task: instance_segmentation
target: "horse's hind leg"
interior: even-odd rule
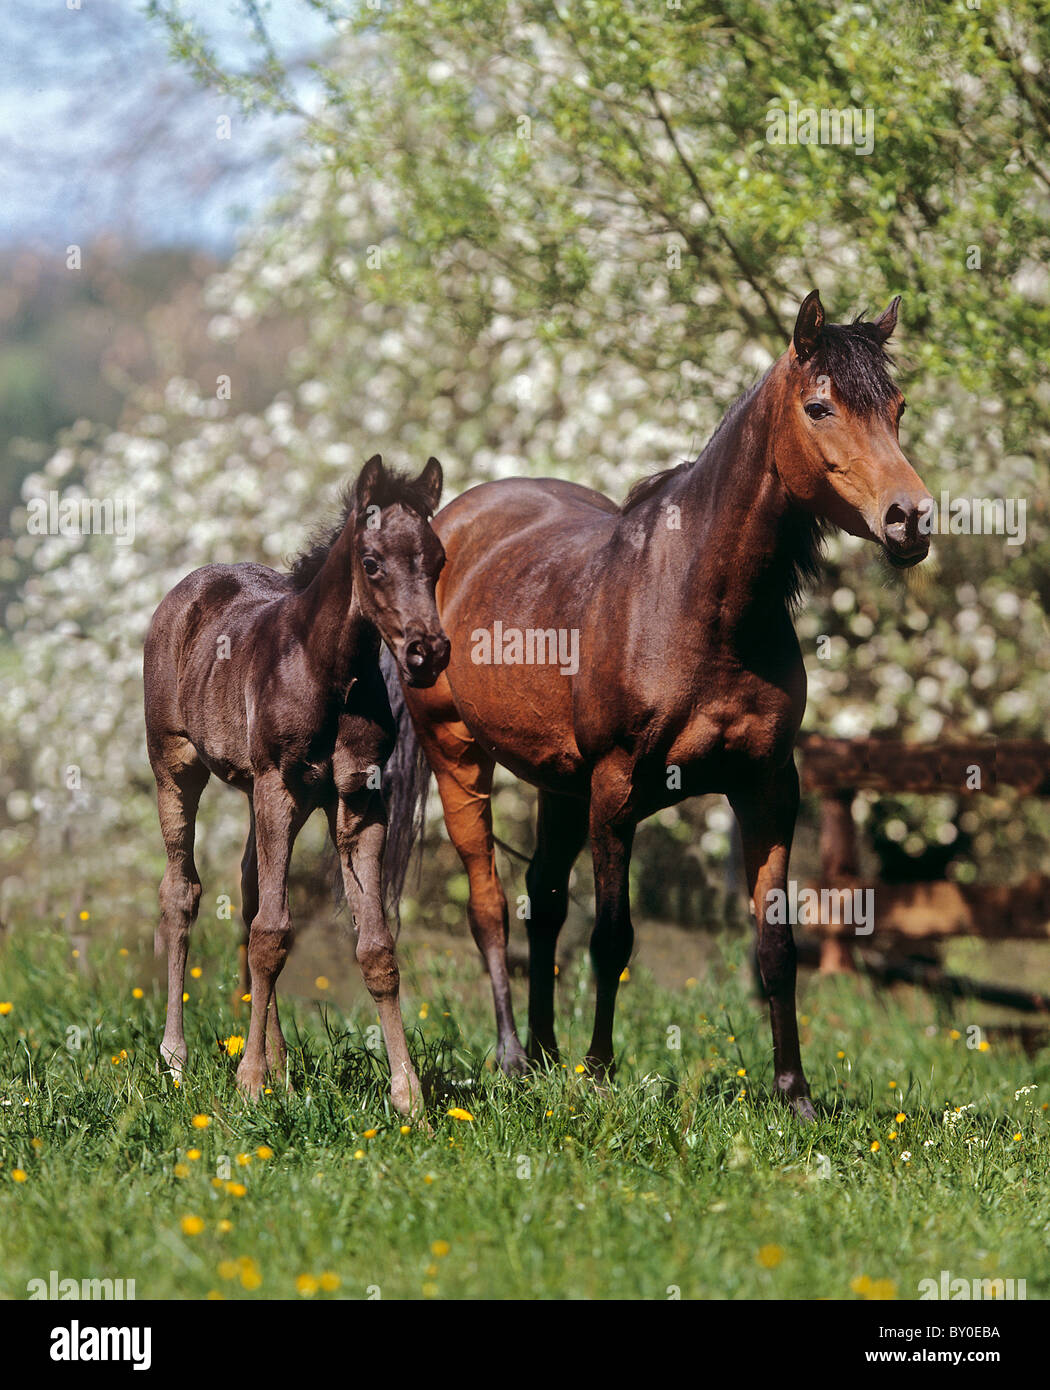
[[[382,863],[386,837],[386,823],[381,799],[369,790],[341,797],[328,813],[331,836],[339,857],[345,890],[357,936],[356,953],[362,975],[378,1011],[390,1066],[392,1104],[401,1114],[422,1113],[423,1099],[420,1083],[412,1065],[405,1036],[399,998],[400,979],[393,938],[386,922],[382,893]]]
[[[468,916],[472,934],[486,964],[491,981],[497,1025],[497,1059],[504,1073],[519,1073],[527,1069],[527,1058],[515,1028],[506,953],[509,924],[506,899],[496,871],[491,806],[491,793],[495,762],[460,721],[446,679],[442,676],[430,690],[406,690],[406,697],[421,744],[438,783],[448,833],[466,869],[469,882]]]
[[[588,802],[540,791],[537,821],[537,847],[526,873],[529,913],[527,924],[529,943],[529,1032],[528,1055],[531,1061],[558,1060],[558,1051],[554,1026],[554,996],[555,958],[558,935],[567,915],[569,879],[573,864],[586,838],[588,822]]]
[[[163,747],[151,749],[151,760],[157,784],[158,810],[168,861],[159,891],[161,919],[155,940],[156,951],[167,950],[168,998],[165,1028],[161,1046],[161,1058],[176,1075],[182,1072],[188,1056],[184,1035],[183,1006],[184,981],[190,929],[198,913],[201,885],[194,861],[195,820],[201,795],[210,774],[188,740],[180,738],[165,741]]]
[[[590,827],[595,883],[596,914],[590,949],[596,980],[596,1000],[594,1029],[586,1060],[589,1070],[601,1079],[613,1073],[613,1025],[616,998],[622,973],[629,961],[634,939],[629,900],[629,867],[635,824],[629,812],[631,785],[630,770],[610,761],[598,765],[593,776]]]

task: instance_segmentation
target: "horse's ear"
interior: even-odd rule
[[[814,289],[804,299],[799,309],[793,333],[793,343],[798,361],[806,361],[816,350],[824,325],[825,317],[818,290]]]
[[[431,512],[436,511],[443,485],[443,471],[440,463],[435,457],[430,457],[416,481],[417,486],[426,500]]]
[[[362,469],[355,486],[355,501],[358,512],[362,512],[369,504],[383,472],[382,456],[378,454],[371,457]]]
[[[879,317],[873,321],[875,327],[881,340],[885,341],[889,339],[895,330],[897,323],[899,306],[901,302],[901,295],[896,295]]]

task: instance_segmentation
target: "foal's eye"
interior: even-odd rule
[[[365,556],[362,560],[362,567],[366,575],[373,578],[377,576],[380,572],[380,566],[377,560],[371,556]]]
[[[819,401],[813,401],[806,404],[804,407],[806,413],[811,419],[816,420],[825,418],[833,413],[831,409],[825,404]]]

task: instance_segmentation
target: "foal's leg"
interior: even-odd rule
[[[447,681],[443,675],[432,689],[405,691],[421,744],[438,783],[448,832],[470,879],[468,914],[472,934],[490,975],[497,1025],[497,1060],[505,1074],[523,1073],[528,1061],[515,1027],[506,952],[509,924],[506,899],[496,871],[492,822],[491,793],[495,763],[458,718]]]
[[[391,1073],[391,1099],[396,1110],[405,1115],[423,1112],[423,1093],[409,1055],[399,1001],[399,970],[395,953],[394,942],[386,922],[382,894],[382,865],[386,836],[386,824],[381,798],[369,789],[342,797],[329,813],[330,832],[339,856],[345,890],[357,936],[356,953],[366,986],[377,1006]]]
[[[569,878],[573,864],[586,837],[588,821],[588,804],[584,801],[556,795],[540,790],[537,823],[537,847],[526,873],[529,908],[527,923],[529,943],[529,1032],[528,1057],[533,1062],[546,1058],[556,1062],[559,1056],[554,1027],[554,998],[555,958],[558,935],[567,915]]]
[[[767,920],[768,895],[772,891],[786,892],[788,861],[799,801],[799,783],[793,760],[780,772],[772,785],[735,792],[730,799],[741,828],[747,874],[757,923],[759,970],[769,1002],[774,1054],[775,1094],[790,1105],[801,1118],[808,1120],[815,1116],[802,1066],[796,1012],[796,950],[790,922]]]
[[[267,1029],[270,1010],[276,1011],[274,995],[277,978],[284,964],[291,944],[291,926],[288,905],[288,870],[293,842],[306,817],[276,771],[256,779],[253,795],[258,865],[259,905],[250,930],[248,957],[251,980],[251,1018],[245,1050],[237,1072],[238,1086],[254,1099],[261,1093],[267,1070]]]
[[[234,1013],[240,1015],[243,999],[250,991],[250,973],[248,967],[248,949],[251,925],[258,911],[259,900],[258,867],[254,805],[249,797],[251,824],[241,863],[241,911],[243,926],[242,940],[238,949],[239,967],[234,999]]]
[[[187,739],[173,738],[150,752],[157,788],[159,819],[169,861],[160,886],[161,920],[155,938],[155,951],[167,950],[168,995],[167,1012],[161,1048],[162,1061],[180,1076],[188,1056],[184,1035],[183,1006],[186,961],[191,926],[198,913],[201,885],[194,861],[195,820],[200,798],[210,774]]]
[[[599,764],[593,775],[590,826],[595,883],[596,914],[590,949],[596,980],[596,1001],[594,1030],[586,1061],[590,1071],[601,1078],[613,1074],[613,1019],[620,976],[629,961],[634,938],[629,899],[629,867],[635,824],[628,809],[631,795],[630,770],[610,762]]]

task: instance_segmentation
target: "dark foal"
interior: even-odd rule
[[[596,917],[591,945],[598,997],[588,1063],[600,1075],[613,1066],[613,1012],[619,980],[633,947],[627,872],[637,822],[691,795],[725,792],[740,824],[758,931],[758,960],[771,1011],[776,1093],[805,1118],[813,1113],[800,1056],[795,1004],[796,953],[790,927],[765,912],[771,890],[784,889],[799,797],[792,749],[805,707],[806,674],[790,615],[801,585],[817,568],[822,527],[830,522],[880,545],[894,566],[917,564],[929,548],[918,522],[929,495],[898,445],[902,397],[889,376],[884,346],[896,324],[898,299],[874,321],[830,326],[814,291],[800,307],[791,344],[758,385],[735,403],[698,459],[640,483],[621,507],[594,491],[562,481],[513,479],[485,484],[462,494],[434,519],[448,557],[437,590],[438,610],[454,647],[449,669],[430,690],[404,692],[420,742],[437,778],[449,833],[470,877],[469,923],[492,978],[501,1066],[511,1072],[527,1064],[513,1019],[506,963],[507,905],[495,868],[490,796],[496,761],[539,788],[537,847],[527,873],[530,964],[528,1060],[557,1056],[553,1008],[556,940],[566,914],[569,873],[589,831],[596,878]]]
[[[393,1104],[404,1114],[421,1104],[419,1083],[410,1061],[399,1008],[399,972],[384,910],[383,867],[387,820],[378,775],[394,744],[395,726],[379,663],[381,639],[387,644],[406,688],[432,685],[447,663],[449,647],[434,605],[435,582],[444,561],[443,549],[429,522],[443,486],[441,466],[432,458],[414,481],[385,470],[378,455],[366,464],[347,499],[341,524],[283,575],[258,564],[212,565],[196,570],[171,590],[156,611],[145,644],[144,674],[147,739],[168,863],[160,888],[162,915],[156,942],[168,955],[168,1010],[160,1055],[177,1075],[188,1059],[183,1027],[183,988],[189,932],[198,910],[201,886],[194,862],[195,819],[201,794],[211,773],[248,795],[252,822],[242,864],[242,910],[249,937],[251,1020],[237,1085],[257,1097],[268,1071],[284,1072],[286,1052],[277,1010],[276,983],[291,943],[287,879],[293,841],[310,814],[320,807],[327,817],[357,935],[356,953],[367,986],[376,1002],[391,1068]]]

